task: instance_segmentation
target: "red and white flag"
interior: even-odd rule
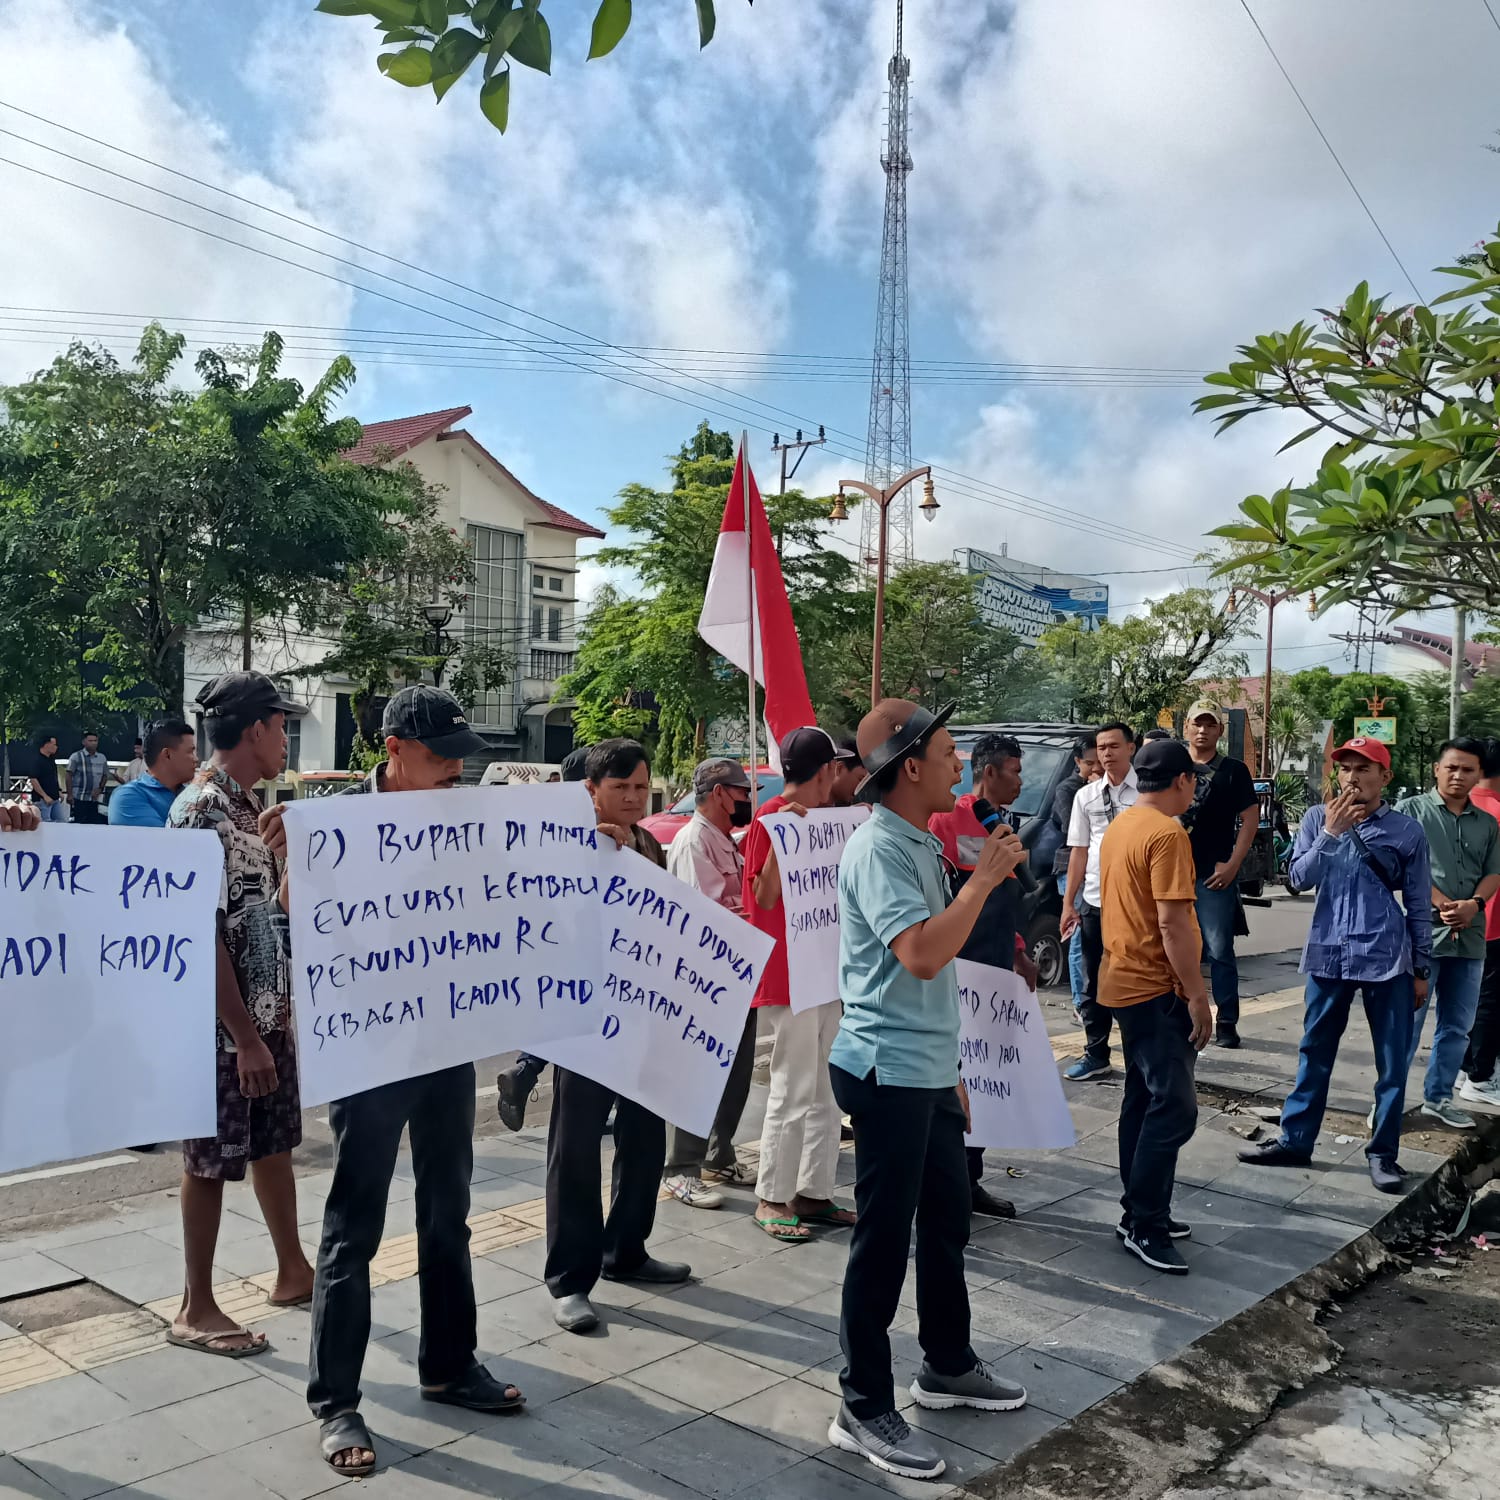
[[[805,675],[800,645],[765,510],[741,443],[698,625],[699,636],[740,671],[749,673],[753,657],[754,677],[765,689],[764,713],[774,762],[776,744],[795,728],[816,724]]]

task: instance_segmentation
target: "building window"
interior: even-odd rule
[[[463,617],[466,636],[487,645],[504,647],[514,656],[524,624],[523,581],[531,571],[524,566],[524,538],[520,533],[471,524],[466,530],[474,561],[474,586]],[[512,670],[509,681],[467,705],[472,723],[507,731],[515,729],[518,713],[516,673]]]
[[[555,651],[534,649],[531,653],[531,669],[529,674],[532,678],[546,682],[554,682],[571,672],[574,666],[574,653],[565,651]]]
[[[531,635],[533,639],[542,639],[544,635],[544,610],[542,606],[533,606],[531,613]]]
[[[561,592],[563,588],[563,580],[560,576],[554,575],[548,579],[548,588],[552,591],[557,592]]]
[[[539,573],[533,573],[532,578],[532,586],[534,590],[541,590],[544,586],[543,575]]]
[[[285,724],[288,741],[286,767],[288,771],[299,771],[302,733],[302,720],[300,716],[286,715]]]
[[[547,641],[552,642],[560,642],[562,638],[562,611],[560,607],[549,607],[547,611]]]

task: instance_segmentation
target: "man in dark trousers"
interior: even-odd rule
[[[563,1067],[555,1067],[546,1172],[547,1251],[544,1276],[554,1301],[554,1321],[567,1332],[582,1333],[595,1328],[600,1320],[588,1296],[601,1276],[610,1281],[665,1285],[687,1281],[692,1273],[688,1264],[658,1261],[647,1252],[666,1154],[666,1126],[661,1117],[595,1080]],[[586,785],[593,799],[600,833],[666,868],[661,844],[639,824],[650,802],[650,768],[646,750],[636,741],[616,738],[601,742],[588,751]],[[611,1204],[606,1218],[601,1205],[600,1136],[613,1105],[615,1114]]]
[[[1073,748],[1074,772],[1059,783],[1054,793],[1051,821],[1056,844],[1052,867],[1059,896],[1066,900],[1071,852],[1067,840],[1074,800],[1084,786],[1098,779],[1101,772],[1092,732],[1078,739]],[[1087,970],[1081,935],[1075,931],[1070,937],[1061,939],[1067,962],[1072,1002],[1075,1011],[1081,1011],[1087,992]]]
[[[945,1462],[924,1435],[914,1432],[896,1408],[889,1333],[905,1278],[915,1220],[918,1336],[925,1360],[910,1389],[917,1404],[934,1409],[1013,1410],[1025,1404],[1026,1391],[990,1373],[973,1352],[964,1261],[971,1219],[964,1142],[969,1110],[959,1071],[960,1015],[954,961],[975,927],[990,894],[1026,857],[1019,839],[1002,825],[987,837],[967,881],[950,904],[939,842],[928,830],[932,815],[952,811],[962,767],[946,723],[954,704],[935,715],[914,703],[887,698],[861,720],[856,740],[867,774],[859,796],[875,802],[873,814],[848,840],[840,867],[840,989],[845,1011],[829,1062],[835,1096],[852,1121],[855,1139],[857,1216],[843,1286],[840,1328],[843,1402],[829,1430],[829,1441],[892,1474],[927,1479],[943,1473]]]
[[[975,802],[983,801],[1009,825],[1008,809],[1021,790],[1022,747],[1011,735],[987,734],[974,744],[970,757],[974,792],[959,797],[952,812],[935,814],[929,821],[929,831],[942,842],[944,854],[958,872],[953,883],[956,892],[967,881],[989,835],[974,813]],[[1021,881],[1014,874],[990,891],[980,917],[958,957],[1020,974],[1034,991],[1038,972],[1017,933],[1022,897]],[[967,1148],[972,1213],[983,1217],[1014,1218],[1014,1205],[983,1186],[984,1150],[976,1146]]]

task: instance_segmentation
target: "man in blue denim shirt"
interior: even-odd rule
[[[1301,967],[1307,977],[1305,1025],[1296,1084],[1283,1108],[1280,1138],[1239,1153],[1242,1161],[1265,1165],[1307,1165],[1324,1115],[1331,1073],[1356,989],[1361,991],[1375,1049],[1377,1070],[1375,1126],[1367,1150],[1371,1180],[1381,1191],[1400,1193],[1404,1177],[1397,1163],[1414,1009],[1426,1001],[1432,941],[1430,868],[1427,839],[1419,822],[1387,806],[1382,794],[1391,777],[1389,752],[1382,743],[1355,737],[1335,752],[1340,793],[1325,807],[1312,807],[1303,819],[1290,867],[1291,882],[1300,890],[1317,886],[1317,900]]]

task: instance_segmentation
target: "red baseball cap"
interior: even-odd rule
[[[1354,754],[1379,765],[1388,771],[1392,767],[1388,747],[1383,743],[1370,738],[1361,736],[1352,738],[1334,751],[1331,758],[1336,763],[1346,753]]]

